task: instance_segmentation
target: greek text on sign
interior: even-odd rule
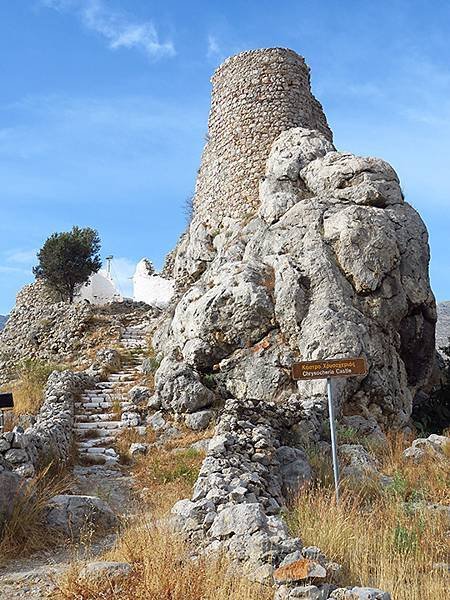
[[[348,377],[361,375],[365,375],[368,371],[366,359],[362,357],[360,358],[351,358],[315,361],[305,361],[293,364],[292,369],[292,375],[294,380],[303,380],[324,379],[332,377]]]

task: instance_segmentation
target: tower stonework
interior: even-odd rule
[[[282,131],[299,126],[318,130],[331,141],[332,135],[321,105],[311,93],[309,71],[304,59],[292,50],[281,48],[270,48],[243,52],[227,59],[215,72],[212,78],[212,98],[208,124],[208,135],[197,180],[194,201],[194,216],[204,222],[218,224],[226,217],[241,219],[254,212],[258,205],[258,188],[272,144]]]

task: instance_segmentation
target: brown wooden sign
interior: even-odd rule
[[[305,361],[293,364],[292,369],[292,377],[296,380],[308,380],[325,379],[333,377],[336,378],[340,377],[343,378],[361,375],[365,375],[368,371],[367,363],[365,358],[361,357],[359,358],[351,358],[314,361]]]

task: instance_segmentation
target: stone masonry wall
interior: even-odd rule
[[[282,48],[271,48],[244,52],[229,58],[217,69],[212,78],[212,100],[208,126],[208,134],[197,181],[194,202],[194,217],[215,227],[226,217],[241,219],[254,212],[258,205],[258,191],[259,181],[264,174],[266,162],[272,144],[282,131],[298,126],[318,130],[331,141],[332,135],[320,104],[311,93],[310,86],[309,68],[302,57],[291,50]]]
[[[13,431],[0,434],[0,462],[3,457],[7,465],[17,473],[26,477],[33,476],[36,470],[54,460],[58,463],[67,463],[71,460],[73,449],[74,402],[83,389],[91,382],[92,378],[90,374],[67,371],[59,372],[55,371],[49,377],[45,391],[44,401],[34,424],[24,431],[21,427],[16,427]]]

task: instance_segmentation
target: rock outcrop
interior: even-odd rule
[[[243,211],[236,196],[223,181],[228,172],[234,179],[247,158],[227,155],[224,173],[219,159],[201,170],[193,220],[169,262],[178,286],[177,295],[153,337],[161,362],[155,376],[155,396],[148,401],[151,407],[170,412],[190,425],[196,415],[210,410],[218,414],[218,423],[191,500],[185,500],[174,507],[175,520],[188,537],[207,552],[224,549],[249,566],[256,579],[264,579],[281,561],[305,558],[300,540],[291,538],[279,516],[289,494],[308,477],[309,469],[302,444],[323,439],[327,417],[324,382],[294,382],[290,370],[295,361],[364,356],[369,364],[368,375],[336,381],[335,388],[339,420],[350,421],[361,431],[383,438],[383,428],[403,429],[409,425],[413,398],[427,383],[434,361],[436,308],[428,277],[429,251],[426,227],[417,213],[405,200],[394,168],[381,159],[357,156],[336,150],[318,102],[311,100],[314,110],[301,113],[301,126],[291,127],[288,121],[265,155],[265,173],[259,183],[259,198],[249,203],[241,177],[238,188],[249,211]],[[247,102],[257,102],[258,95],[247,94],[245,103],[250,126],[252,117]],[[206,212],[200,201],[206,188],[212,190]],[[248,170],[250,194],[259,170]],[[211,202],[218,204],[221,188],[224,207],[215,215]],[[206,160],[219,140],[208,141]],[[309,97],[309,81],[303,81],[305,97]],[[213,114],[220,114],[220,107],[214,106]],[[234,103],[241,110],[239,97]]]
[[[8,317],[9,316],[4,315],[0,315],[0,332],[3,329],[7,321]]]
[[[175,259],[175,270],[183,281],[192,280],[181,295],[169,320],[155,338],[155,344],[165,356],[155,377],[156,391],[163,407],[178,412],[194,412],[220,403],[227,397],[283,401],[293,393],[307,406],[315,405],[320,413],[324,398],[324,383],[294,383],[289,375],[292,363],[300,359],[320,359],[362,355],[368,359],[368,376],[340,381],[337,388],[342,415],[358,415],[368,420],[375,418],[380,426],[402,428],[408,424],[414,395],[427,383],[434,360],[436,308],[428,277],[429,253],[426,228],[416,211],[405,202],[395,170],[380,159],[358,157],[335,151],[331,143],[319,132],[296,127],[283,133],[273,146],[268,159],[266,173],[260,187],[260,207],[249,223],[231,222],[215,235],[195,218]]]
[[[437,306],[437,313],[436,336],[436,345],[437,349],[450,345],[450,301],[440,302]]]
[[[7,323],[0,335],[0,384],[15,378],[16,364],[23,359],[35,359],[53,364],[75,363],[79,366],[86,367],[90,364],[89,356],[102,341],[106,344],[118,340],[126,325],[137,320],[140,322],[159,313],[158,309],[152,309],[145,304],[131,301],[115,302],[102,306],[93,305],[85,301],[74,304],[59,301],[43,282],[39,281],[24,287],[17,296],[16,304],[10,315]]]

